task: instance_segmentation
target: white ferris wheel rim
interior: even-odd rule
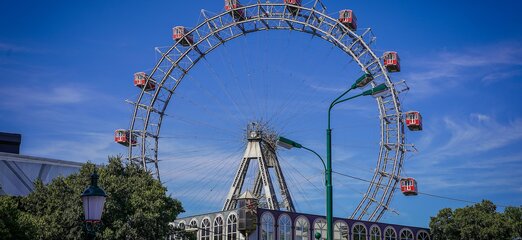
[[[134,109],[129,130],[137,139],[138,145],[129,145],[128,152],[128,159],[143,165],[144,169],[154,168],[154,173],[159,179],[158,154],[158,144],[163,117],[170,99],[185,76],[204,56],[226,42],[249,33],[267,30],[291,30],[311,34],[331,43],[339,48],[347,54],[360,66],[362,71],[372,74],[376,79],[371,83],[373,87],[384,82],[390,89],[386,96],[376,97],[380,118],[381,137],[379,155],[376,165],[376,169],[366,192],[350,218],[378,221],[388,209],[401,174],[406,148],[402,113],[398,96],[401,91],[395,88],[399,84],[392,81],[380,58],[372,51],[365,39],[370,35],[368,30],[359,35],[335,19],[325,14],[327,8],[318,0],[311,7],[301,6],[290,6],[297,9],[297,14],[292,14],[289,10],[289,5],[282,3],[263,3],[259,2],[234,9],[244,11],[248,16],[241,20],[236,20],[230,16],[231,11],[225,11],[209,17],[203,10],[204,20],[186,34],[194,35],[194,42],[188,46],[182,46],[179,41],[174,43],[162,56],[148,76],[147,81],[154,81],[157,86],[153,92],[148,92],[143,89],[134,103]]]

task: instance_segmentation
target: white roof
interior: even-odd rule
[[[249,191],[247,191],[243,193],[239,196],[238,200],[239,199],[258,199]]]
[[[34,190],[34,182],[39,178],[45,185],[53,179],[59,176],[64,176],[64,177],[79,171],[83,163],[45,158],[0,152],[0,195],[16,195],[14,196],[27,195]]]

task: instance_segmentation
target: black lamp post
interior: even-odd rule
[[[91,176],[91,185],[85,189],[81,196],[83,204],[84,213],[85,219],[85,224],[87,232],[88,239],[94,239],[96,234],[97,227],[100,222],[105,202],[107,196],[103,189],[99,188],[97,184],[99,177],[97,174],[95,169],[93,174]]]

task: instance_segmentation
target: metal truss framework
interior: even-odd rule
[[[318,0],[311,6],[291,6],[283,3],[259,2],[243,6],[235,10],[244,10],[245,18],[235,19],[231,10],[212,15],[202,9],[204,20],[190,31],[194,39],[193,44],[184,47],[179,41],[165,51],[155,48],[162,56],[148,76],[147,81],[153,81],[157,86],[154,91],[142,91],[134,103],[134,110],[130,126],[131,136],[137,138],[137,145],[128,147],[128,157],[130,161],[140,164],[146,169],[153,172],[159,179],[158,156],[158,143],[163,117],[173,94],[187,73],[207,54],[226,42],[249,33],[267,30],[289,30],[307,33],[327,41],[336,46],[350,57],[359,65],[362,71],[374,75],[373,87],[384,82],[391,90],[376,99],[380,117],[381,138],[379,155],[375,172],[366,192],[351,217],[355,219],[364,219],[377,222],[389,208],[390,203],[399,180],[406,149],[402,114],[398,94],[409,89],[404,82],[392,82],[379,57],[369,47],[375,39],[370,28],[356,33],[338,22],[336,18],[327,15],[325,6]]]
[[[251,161],[257,161],[258,170],[252,188],[252,192],[257,198],[265,199],[267,208],[271,210],[279,210],[281,206],[288,211],[295,212],[295,208],[282,171],[276,153],[275,141],[272,141],[264,132],[251,127],[248,131],[248,141],[244,155],[233,181],[232,185],[228,194],[222,211],[227,211],[236,209],[237,205],[237,198],[242,194],[242,190],[249,166]],[[269,170],[269,168],[274,168],[275,173],[279,186],[282,202],[280,207],[274,188]]]

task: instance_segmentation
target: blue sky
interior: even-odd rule
[[[388,50],[397,50],[401,56],[402,72],[392,75],[394,81],[405,79],[412,90],[401,96],[404,110],[414,109],[423,112],[424,132],[408,132],[407,141],[415,144],[419,152],[406,156],[405,174],[416,178],[422,192],[475,201],[489,199],[500,205],[520,205],[522,201],[522,178],[519,170],[522,166],[522,109],[518,106],[522,101],[522,37],[520,3],[513,1],[440,1],[434,2],[324,1],[333,17],[342,8],[352,8],[358,16],[359,28],[371,27],[378,40],[372,49],[379,55]],[[132,84],[132,73],[151,70],[158,57],[153,48],[171,46],[171,27],[178,25],[195,26],[201,19],[200,10],[222,11],[222,0],[211,1],[156,1],[152,3],[140,1],[113,2],[93,1],[83,5],[73,1],[1,1],[0,28],[0,131],[23,133],[22,154],[78,161],[105,162],[107,155],[125,154],[125,149],[112,142],[113,129],[128,127],[132,108],[123,100],[136,98],[138,91]],[[228,43],[209,56],[190,73],[171,102],[162,132],[160,171],[172,195],[183,200],[188,215],[220,209],[242,153],[243,131],[247,122],[257,119],[270,120],[274,129],[324,154],[325,113],[328,103],[359,75],[358,69],[347,57],[324,41],[294,32],[264,32],[250,35]],[[375,165],[379,138],[377,112],[374,100],[361,98],[339,106],[334,112],[334,167],[336,171],[368,179]],[[299,212],[324,213],[321,166],[309,153],[293,150],[281,152],[281,161]],[[391,205],[400,214],[389,213],[381,221],[423,226],[443,207],[461,207],[467,204],[422,195],[407,198],[397,194]],[[346,216],[352,211],[366,184],[334,174],[335,216]]]

